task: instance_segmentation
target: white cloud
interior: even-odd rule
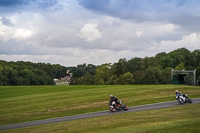
[[[93,24],[89,23],[87,24],[85,24],[80,30],[80,34],[78,36],[84,39],[86,40],[84,41],[93,41],[102,37],[101,32],[100,33],[99,29],[97,29],[98,24],[96,23]]]
[[[7,42],[11,37],[13,33],[12,28],[2,24],[0,20],[0,41]]]
[[[138,57],[153,56],[159,52],[169,52],[178,48],[185,47],[190,50],[199,49],[200,35],[200,31],[198,24],[194,25],[193,21],[198,22],[199,20],[196,16],[192,20],[184,17],[184,12],[183,15],[184,21],[181,21],[180,17],[177,18],[169,16],[172,11],[167,14],[158,13],[154,10],[156,14],[152,13],[142,13],[143,10],[132,12],[131,6],[125,9],[117,8],[116,12],[109,14],[107,9],[102,11],[108,12],[104,14],[86,9],[77,3],[77,1],[71,0],[63,1],[59,0],[57,5],[44,9],[38,7],[33,11],[34,7],[31,5],[19,11],[15,10],[6,14],[0,12],[0,18],[7,18],[5,19],[0,19],[0,59],[4,59],[10,61],[25,60],[23,61],[30,60],[34,62],[56,63],[68,66],[69,65],[75,65],[83,63],[99,64],[116,62],[121,58],[126,58],[128,59]],[[114,0],[112,0],[110,6],[114,8],[112,4],[121,5]],[[195,32],[189,28],[185,28],[184,25],[191,25],[188,27],[195,27]],[[122,10],[127,12],[127,16],[123,16]],[[150,7],[151,2],[148,2],[147,7]],[[183,11],[187,14],[189,9]],[[168,19],[161,20],[163,17]],[[121,12],[120,16],[116,15]],[[28,7],[32,7],[30,11]],[[176,10],[176,6],[172,9]],[[174,18],[174,22],[170,20]]]
[[[166,41],[164,40],[160,42],[153,42],[152,46],[151,47],[150,46],[148,50],[158,52],[166,51],[169,52],[174,50],[180,48],[184,47],[192,51],[196,49],[200,49],[200,43],[199,45],[200,39],[200,33],[193,33],[191,34],[182,36],[182,38],[181,39],[176,41],[168,40]]]
[[[121,23],[119,18],[116,18],[108,16],[104,16],[103,20],[104,18],[105,22],[109,24],[109,26],[112,26],[114,24],[120,24]]]
[[[142,34],[142,31],[137,31],[136,34],[137,37],[140,38]]]
[[[179,26],[169,23],[171,24],[166,24],[159,27],[157,28],[163,32],[171,32],[177,29],[178,27]]]
[[[186,47],[193,50],[198,49],[200,48],[200,32],[199,34],[197,33],[191,33],[193,34],[186,35],[181,38],[181,40],[175,41],[162,41],[160,44],[164,46],[168,46],[167,45],[172,47],[176,49],[182,47]]]
[[[30,38],[33,34],[34,33],[30,30],[25,29],[21,28],[17,29],[16,29],[13,35],[13,38],[17,40],[25,39]]]
[[[23,40],[29,38],[33,35],[33,32],[30,30],[23,28],[18,28],[10,26],[3,25],[0,21],[0,41],[7,42],[8,42],[8,41],[13,39],[17,41],[19,40]]]

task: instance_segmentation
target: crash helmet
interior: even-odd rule
[[[108,96],[111,98],[113,98],[113,95]]]
[[[176,95],[179,91],[177,90],[175,90]]]

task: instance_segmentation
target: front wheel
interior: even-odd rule
[[[123,107],[122,105],[123,110],[127,111],[128,110],[128,106],[124,104]]]
[[[180,104],[183,104],[184,102],[182,98],[179,98],[178,101]]]

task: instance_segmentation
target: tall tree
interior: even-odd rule
[[[102,85],[110,83],[109,82],[109,80],[112,75],[111,74],[111,68],[110,64],[102,64],[100,68],[96,69],[95,79],[95,83],[98,84]]]
[[[124,74],[119,76],[118,81],[118,83],[124,85],[128,85],[129,83],[129,85],[134,83],[133,76],[134,75],[129,72],[128,72]]]
[[[17,71],[12,68],[13,67],[8,66],[4,66],[3,70],[2,71],[2,75],[5,75],[3,77],[3,81],[4,85],[16,85],[18,81],[16,80],[18,80],[17,77],[18,74]]]
[[[133,58],[129,60],[128,63],[127,67],[130,73],[131,72],[132,73],[141,69],[142,58]]]
[[[159,84],[160,82],[161,76],[162,78],[162,73],[160,68],[156,67],[148,67],[150,68],[146,69],[145,74],[145,83],[148,84]]]
[[[77,79],[76,84],[83,85],[91,85],[95,84],[94,77],[94,76],[87,72],[84,76]]]
[[[120,59],[118,62],[113,64],[111,70],[112,70],[112,74],[117,76],[118,77],[123,74],[127,72],[128,72],[127,65],[128,67],[128,63],[125,58],[124,59]]]

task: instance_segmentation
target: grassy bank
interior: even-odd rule
[[[58,133],[94,133],[92,132],[99,133],[155,133],[183,133],[181,132],[188,133],[195,133],[200,132],[200,104],[188,104],[186,105],[170,108],[146,111],[126,113],[120,114],[115,114],[107,116],[93,118],[87,119],[78,120],[53,124],[37,126],[25,128],[3,131],[5,133],[17,132],[22,133],[47,133],[51,132]]]
[[[193,98],[200,97],[200,87],[189,86],[159,85],[129,85],[123,86],[119,85],[113,86],[112,85],[104,86],[90,85],[92,86],[0,86],[0,125],[22,122],[44,119],[65,116],[85,113],[99,111],[108,109],[109,94],[115,94],[119,99],[124,101],[128,106],[132,106],[153,103],[158,102],[169,101],[174,100],[174,90],[179,89],[184,93],[188,93],[189,97]]]

